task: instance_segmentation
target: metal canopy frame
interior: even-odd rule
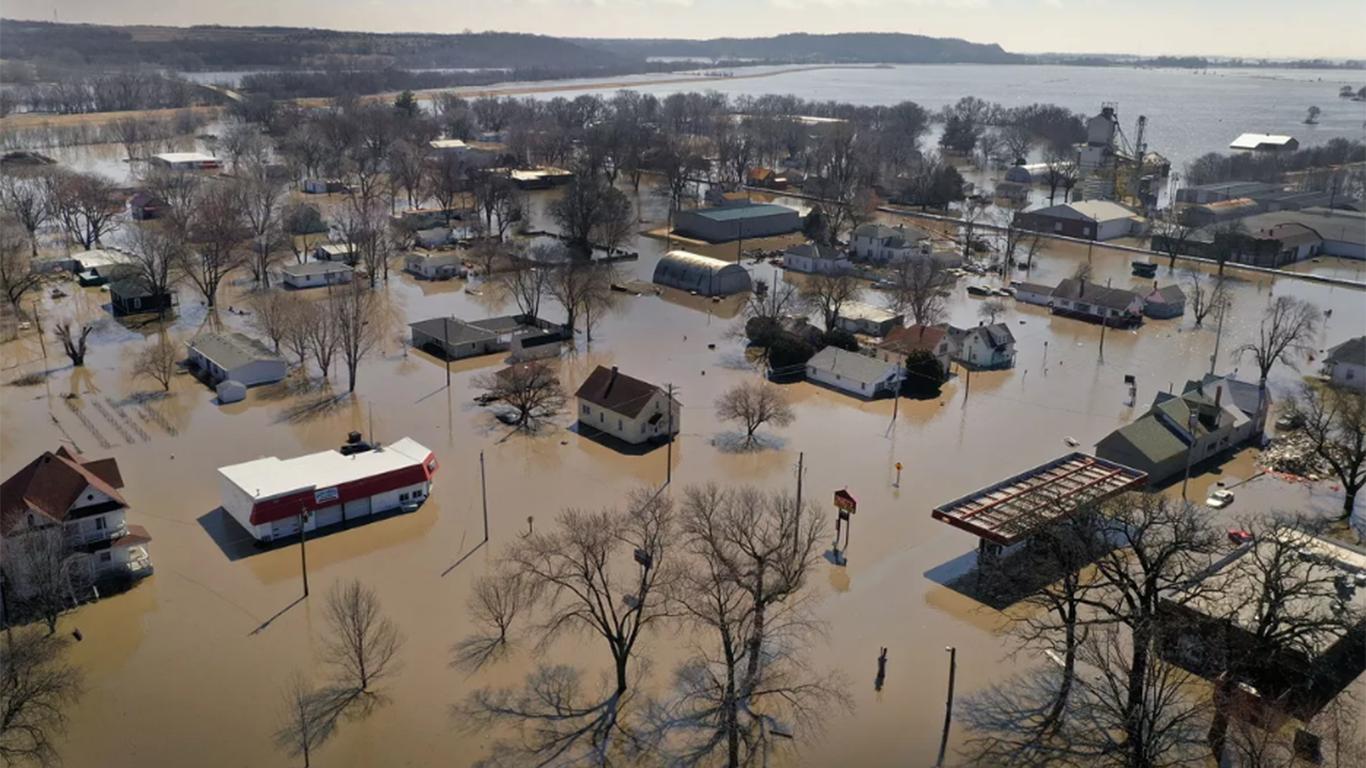
[[[1146,482],[1147,475],[1140,471],[1084,453],[1074,452],[1011,477],[935,508],[932,517],[999,545],[1008,546],[1024,539],[1050,524],[1068,517],[1081,507],[1100,502]]]

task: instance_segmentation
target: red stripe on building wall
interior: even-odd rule
[[[257,502],[253,506],[249,521],[255,526],[296,516],[305,511],[312,511],[369,497],[396,489],[430,481],[437,466],[434,456],[430,454],[422,464],[417,464],[337,485],[338,498],[321,503],[315,502],[313,489]]]

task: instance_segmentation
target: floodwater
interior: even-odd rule
[[[479,686],[514,683],[527,668],[526,654],[474,676],[447,668],[450,646],[469,629],[464,607],[471,583],[528,524],[546,527],[562,508],[620,505],[630,489],[664,482],[665,452],[623,455],[571,432],[572,410],[537,436],[511,435],[473,401],[472,378],[503,364],[494,356],[454,363],[448,388],[443,363],[403,347],[397,325],[361,369],[355,397],[291,382],[252,390],[245,403],[219,408],[211,392],[181,375],[166,398],[136,401],[156,385],[129,378],[130,359],[149,332],[104,320],[84,369],[71,370],[49,340],[46,363],[32,334],[0,347],[0,383],[47,368],[52,374],[38,386],[0,385],[0,474],[7,476],[40,452],[66,442],[93,456],[118,458],[133,521],[149,530],[156,573],[129,592],[81,608],[63,618],[62,631],[82,630],[72,656],[87,674],[88,691],[74,710],[64,752],[68,766],[260,766],[289,764],[270,739],[282,718],[282,684],[295,669],[318,677],[323,595],[336,582],[358,578],[373,588],[406,637],[401,670],[382,687],[389,701],[364,720],[343,723],[334,739],[314,753],[319,766],[468,765],[487,753],[494,734],[465,732],[449,708]],[[1156,393],[1205,372],[1215,332],[1191,327],[1191,319],[1149,322],[1135,331],[1107,331],[1100,359],[1100,328],[1014,304],[1005,315],[1019,342],[1016,368],[953,379],[936,400],[890,402],[865,402],[804,383],[786,386],[798,418],[765,451],[735,454],[712,443],[724,431],[711,404],[727,386],[756,376],[735,334],[734,306],[670,295],[629,297],[559,361],[561,378],[573,389],[597,363],[676,388],[684,405],[671,494],[703,481],[794,489],[799,451],[805,458],[804,494],[822,504],[842,486],[860,499],[847,569],[821,562],[812,581],[818,615],[828,624],[828,641],[814,644],[812,666],[844,673],[855,709],[829,711],[823,733],[798,733],[797,749],[776,756],[776,764],[886,766],[929,764],[938,746],[949,645],[958,648],[958,700],[1033,659],[1013,659],[1004,615],[944,585],[970,568],[976,539],[930,518],[932,506],[1067,451],[1066,436],[1087,445],[1137,415]],[[286,457],[336,446],[354,428],[385,442],[408,436],[433,449],[442,465],[432,494],[421,510],[308,541],[310,597],[302,602],[297,546],[257,552],[220,512],[216,467],[265,455]],[[1366,305],[1359,291],[1291,279],[1238,275],[1218,368],[1236,367],[1228,353],[1253,334],[1260,310],[1272,295],[1298,295],[1334,312],[1316,346],[1324,349],[1366,329]],[[444,313],[472,319],[505,310],[492,290],[473,295],[451,284],[421,283],[395,271],[386,291],[393,316],[413,321]],[[1331,512],[1340,502],[1328,483],[1301,486],[1263,477],[1241,488],[1235,505],[1217,519],[1278,509]],[[648,688],[661,691],[684,648],[673,628],[648,635],[644,652],[654,661]],[[1067,275],[1089,254],[1083,246],[1056,246],[1041,256],[1030,278],[1044,283]],[[66,314],[99,316],[105,294],[73,287],[75,297],[44,303],[45,326]],[[1089,255],[1098,279],[1128,286],[1130,255],[1096,248]],[[600,668],[606,656],[597,645],[575,639],[559,642],[545,657]],[[632,246],[642,257],[621,267],[628,277],[648,281],[665,243],[642,235]],[[1225,475],[1252,477],[1250,453],[1191,481],[1195,498]],[[189,334],[211,318],[187,287],[175,331]],[[226,289],[217,323],[245,330],[245,319],[225,308],[243,305],[244,277]],[[482,548],[479,453],[486,459],[491,544]],[[976,323],[978,302],[957,290],[949,306],[954,323]],[[659,198],[642,192],[643,230],[657,227],[663,215]],[[872,688],[879,647],[889,648],[887,678],[880,694]],[[1125,374],[1138,377],[1140,409],[1125,407]],[[1295,372],[1280,366],[1272,378],[1278,396],[1295,383]],[[965,732],[955,723],[951,749],[963,744]],[[537,218],[551,193],[534,195]],[[894,487],[896,461],[906,466]]]

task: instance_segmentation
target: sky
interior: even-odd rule
[[[7,17],[74,22],[183,25],[198,24],[309,26],[381,32],[513,31],[577,37],[652,37],[693,38],[765,36],[785,32],[904,32],[998,44],[1012,52],[1083,52],[1297,58],[1366,58],[1366,0],[1042,0],[494,0],[223,0],[172,2],[161,0],[8,0],[0,13]]]

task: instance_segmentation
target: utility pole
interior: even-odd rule
[[[1100,336],[1099,351],[1099,360],[1103,362],[1103,357],[1105,334],[1108,322],[1105,318],[1102,318],[1102,328]]]
[[[446,385],[448,389],[451,384],[450,357],[449,338],[448,340],[449,319],[443,318],[443,358],[445,359]]]
[[[1215,346],[1210,358],[1210,375],[1215,375],[1218,355],[1222,333],[1227,304],[1221,301],[1219,310]]]
[[[673,430],[673,417],[672,419],[674,397],[673,396],[673,386],[671,382],[667,386],[667,395],[666,408],[668,412],[666,443],[666,486],[671,484],[672,472],[672,444],[674,439]]]
[[[1198,425],[1198,413],[1194,410],[1190,410],[1187,424],[1190,437],[1190,442],[1187,452],[1182,488],[1182,496],[1183,500],[1187,499],[1187,487],[1190,475],[1194,448],[1196,440],[1196,436],[1195,432]]]
[[[951,723],[956,667],[956,647],[949,646],[944,649],[950,654],[949,673],[946,706],[945,716],[938,756],[936,763],[936,768],[942,767],[944,760]]]
[[[966,405],[970,392],[971,376],[971,369],[960,365],[965,372],[965,382],[964,405]]]
[[[307,518],[307,514],[301,506],[298,518],[299,522],[301,566],[303,585],[303,595],[306,599],[309,595],[305,542],[306,540],[305,523]]]
[[[481,450],[479,457],[480,467],[481,498],[482,502],[484,536],[483,540],[486,544],[489,540],[488,510],[486,489],[484,452]]]

